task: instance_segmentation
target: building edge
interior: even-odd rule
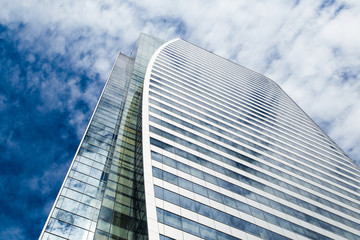
[[[152,68],[156,59],[162,50],[167,46],[173,42],[174,42],[180,39],[176,38],[165,43],[161,46],[156,51],[151,58],[148,65],[144,79],[143,91],[142,104],[142,130],[143,164],[144,179],[146,206],[148,233],[149,240],[159,240],[159,234],[155,203],[155,198],[152,171],[150,148],[149,113],[149,93],[150,77]]]
[[[53,204],[46,221],[39,237],[41,240],[49,223],[51,217],[56,206],[56,204],[61,194],[61,192],[65,185],[65,183],[68,178],[69,174],[72,169],[73,165],[81,147],[87,132],[91,124],[99,104],[101,100],[110,78],[116,65],[117,61],[122,53],[120,50],[115,60],[107,79],[105,84],[99,97],[90,119],[84,132],[80,142],[76,151],[73,158],[68,170],[65,176],[59,191],[56,198],[55,199]]]

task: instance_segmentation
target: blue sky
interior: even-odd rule
[[[360,4],[355,1],[300,1],[279,0],[271,1],[192,1],[185,4],[181,1],[146,0],[142,1],[68,1],[16,0],[10,1],[0,0],[0,148],[1,152],[0,187],[0,239],[37,239],[75,152],[118,51],[129,54],[141,32],[149,33],[165,40],[180,37],[213,52],[263,74],[276,81],[354,161],[360,164],[360,34],[358,28],[360,21]]]

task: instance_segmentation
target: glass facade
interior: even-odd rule
[[[119,54],[91,120],[41,235],[41,239],[272,239],[360,239],[360,170],[324,132],[270,79],[180,39],[164,42],[142,33],[132,57]]]
[[[142,93],[143,81],[147,65],[154,51],[164,42],[142,33],[139,39],[132,58],[120,53],[114,65],[75,157],[41,235],[39,239],[147,239],[147,231],[142,164],[142,134],[141,127]]]

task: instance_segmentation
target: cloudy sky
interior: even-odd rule
[[[118,51],[129,54],[140,33],[146,32],[165,40],[179,37],[265,75],[276,81],[355,162],[360,163],[360,1],[266,0],[243,1],[239,0],[170,1],[160,0],[123,1],[119,0],[107,1],[64,0],[60,1],[38,0],[0,0],[0,162],[0,239],[37,239],[75,152]]]

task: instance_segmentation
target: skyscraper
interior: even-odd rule
[[[284,92],[278,85],[268,78],[180,39],[165,42],[142,33],[132,57],[119,54],[88,126],[40,237],[45,240],[56,239],[250,239],[360,239],[360,169]]]

